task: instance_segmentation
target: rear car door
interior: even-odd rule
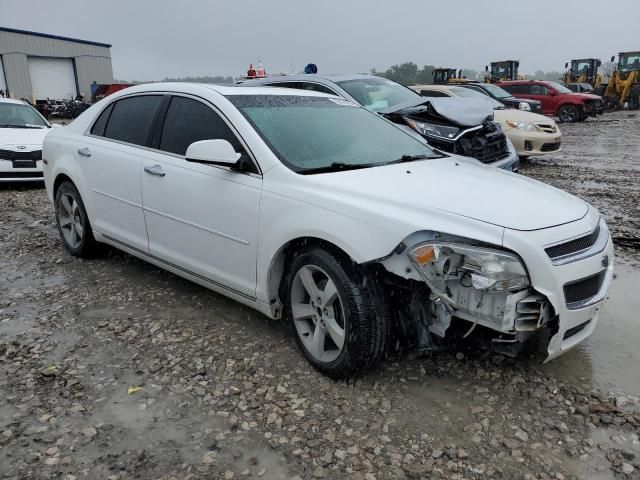
[[[148,242],[142,206],[141,179],[142,160],[146,148],[149,144],[155,118],[159,111],[163,99],[163,95],[137,95],[120,99],[111,104],[98,116],[89,133],[78,146],[77,155],[78,159],[77,164],[91,191],[89,206],[92,216],[92,227],[98,232],[115,241],[145,252],[148,252]]]
[[[142,167],[142,191],[150,254],[184,270],[251,298],[255,298],[258,217],[262,178],[245,145],[223,116],[212,105],[193,97],[176,95],[171,97],[162,121],[158,128],[154,154],[146,158]],[[237,151],[248,157],[254,170],[250,172],[238,172],[229,168],[189,162],[185,159],[186,150],[191,143],[208,139],[224,139],[229,141]]]
[[[542,113],[548,115],[553,115],[555,111],[553,104],[553,99],[548,93],[548,89],[544,85],[538,84],[527,84],[524,97],[540,101],[541,105]]]

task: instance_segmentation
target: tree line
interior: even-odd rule
[[[370,74],[380,76],[395,81],[404,85],[428,84],[433,82],[433,72],[436,67],[432,65],[425,65],[420,69],[417,64],[410,62],[405,62],[405,63],[393,65],[383,71],[371,70]],[[552,71],[546,72],[538,70],[532,74],[520,73],[530,79],[546,80],[559,81],[563,74],[558,71]],[[483,80],[485,72],[471,69],[462,69],[462,77],[472,80]]]

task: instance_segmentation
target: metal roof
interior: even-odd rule
[[[70,42],[85,44],[102,47],[109,48],[113,46],[109,44],[80,39],[73,38],[43,33],[23,30],[4,27],[0,27],[0,31],[34,36],[53,39]]]

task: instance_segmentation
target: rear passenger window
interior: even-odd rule
[[[143,146],[147,144],[155,115],[162,101],[163,97],[159,95],[147,95],[128,98],[117,101],[113,107],[104,132],[104,137],[129,143]]]
[[[113,102],[103,111],[95,122],[91,130],[91,134],[98,136],[103,136],[106,125],[110,114],[113,107]]]
[[[229,141],[237,152],[244,151],[238,139],[221,117],[210,107],[196,100],[183,97],[173,97],[165,118],[160,141],[159,149],[165,151],[180,155],[185,155],[188,146],[196,141],[214,139],[223,139]]]

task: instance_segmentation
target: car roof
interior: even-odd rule
[[[16,104],[27,105],[27,103],[21,100],[16,100],[16,99],[0,97],[0,103],[7,103]]]
[[[285,81],[312,81],[315,79],[323,80],[336,83],[344,81],[362,79],[383,79],[383,77],[373,76],[375,75],[359,74],[287,74],[283,75],[279,75],[263,77],[252,79],[254,78],[245,79],[243,83],[247,84],[253,82],[259,83]]]
[[[330,95],[319,92],[304,90],[295,90],[287,88],[279,88],[263,86],[250,87],[242,86],[233,86],[210,84],[182,82],[159,82],[157,83],[141,84],[127,88],[113,94],[113,97],[125,96],[136,93],[153,92],[162,91],[166,92],[189,93],[201,93],[208,90],[216,92],[224,96],[237,95],[278,95],[320,97],[329,97]]]

